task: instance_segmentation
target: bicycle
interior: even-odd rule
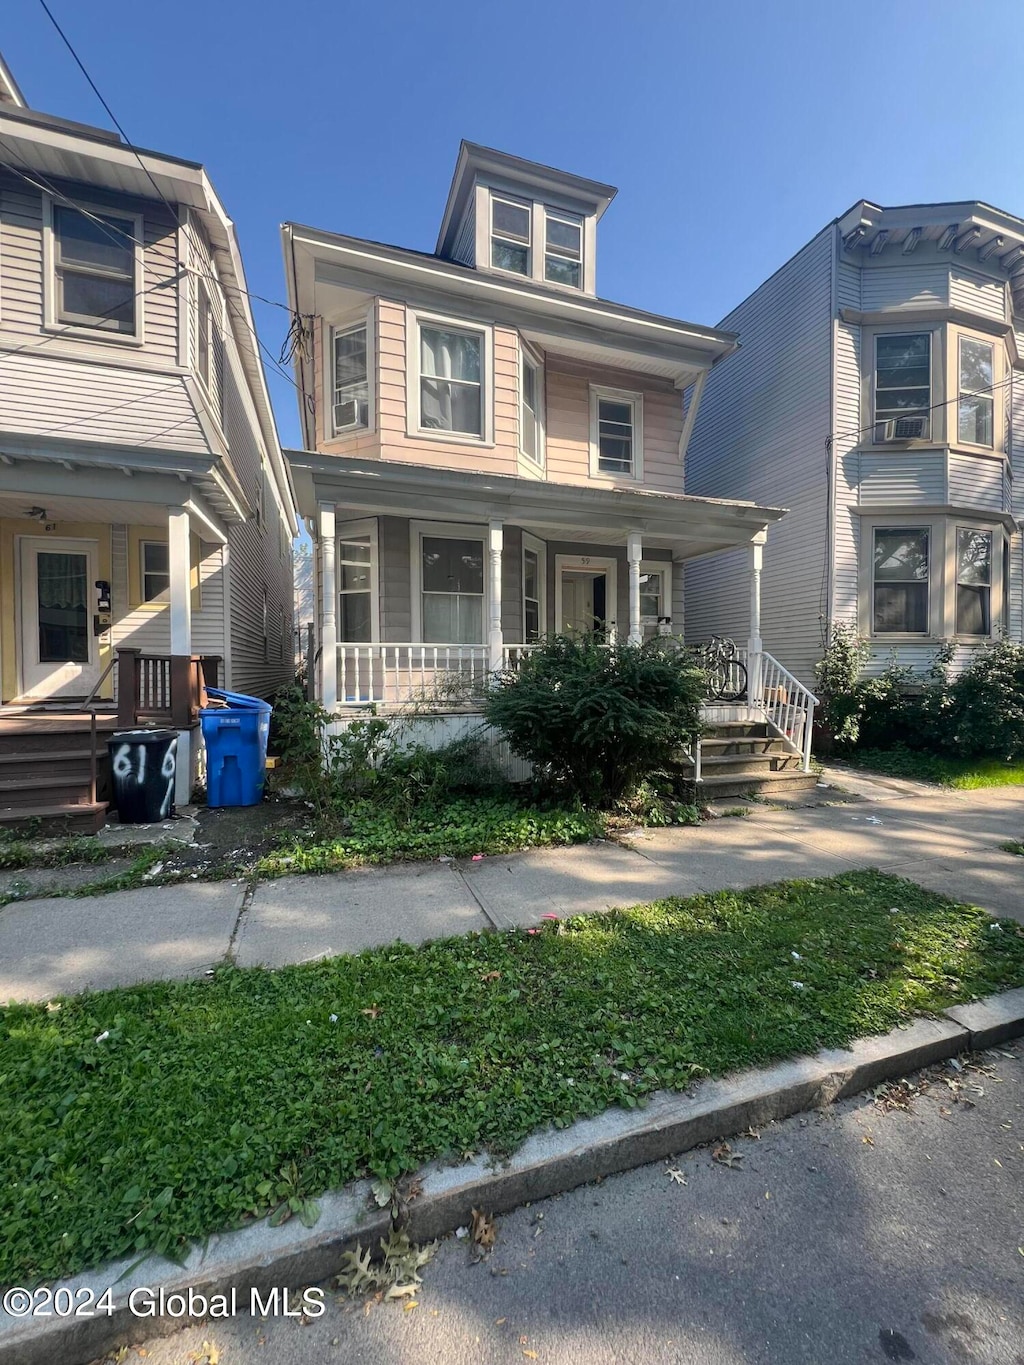
[[[710,642],[698,648],[698,656],[707,678],[708,701],[737,702],[747,695],[748,671],[744,663],[738,659],[736,644],[730,638],[714,636]]]

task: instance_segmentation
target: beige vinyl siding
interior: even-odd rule
[[[762,580],[762,635],[767,649],[808,685],[813,681],[813,665],[821,655],[821,615],[826,567],[826,443],[832,428],[832,282],[833,232],[830,227],[819,234],[719,324],[740,334],[740,349],[710,373],[687,456],[686,492],[706,496],[743,498],[789,509],[789,514],[769,530]],[[749,630],[749,581],[746,556],[732,552],[686,565],[686,627],[688,639],[725,631],[744,640]]]
[[[916,253],[896,266],[870,266],[870,256],[864,259],[861,284],[862,308],[866,313],[886,309],[919,309],[929,307],[945,307],[949,305],[949,265],[944,262],[921,262]]]
[[[335,437],[331,435],[333,424],[333,391],[326,388],[332,374],[330,351],[332,330],[329,323],[313,328],[313,348],[314,362],[312,368],[315,432],[319,449],[325,453],[364,458],[380,458],[380,435],[376,415],[371,415],[371,429],[354,431]],[[377,314],[375,309],[368,322],[368,341],[371,346],[371,365],[373,369],[373,391],[379,394],[379,363],[380,347]],[[357,323],[358,319],[349,318],[346,323]]]
[[[661,382],[635,372],[595,366],[549,354],[545,363],[546,399],[546,467],[550,482],[607,486],[612,480],[590,476],[590,386],[607,387],[643,394],[643,487],[657,491],[679,493],[683,491],[683,470],[679,458],[679,440],[683,422],[681,393],[668,381]],[[633,480],[621,479],[623,485],[630,486]]]
[[[874,454],[862,450],[856,457],[859,467],[859,502],[863,505],[880,505],[905,503],[940,504],[946,501],[946,464],[944,451]]]
[[[949,455],[948,472],[948,503],[958,507],[1004,511],[1004,495],[1003,460],[961,453],[952,450]]]
[[[987,277],[981,274],[965,270],[952,270],[950,276],[950,304],[955,307],[965,309],[999,321],[1006,321],[1006,286],[1000,279]]]

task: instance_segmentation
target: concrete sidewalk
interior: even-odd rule
[[[1006,841],[1024,839],[1024,788],[1006,788],[964,793],[908,793],[895,787],[856,804],[780,810],[754,808],[748,817],[718,819],[700,827],[638,831],[627,845],[605,842],[455,863],[410,864],[320,876],[293,876],[251,887],[236,883],[212,883],[129,891],[82,899],[39,899],[0,907],[0,1000],[42,1000],[57,994],[157,979],[201,976],[220,961],[279,966],[401,940],[412,943],[477,930],[534,924],[547,912],[563,916],[725,888],[740,888],[786,878],[825,876],[856,868],[877,867],[952,897],[1024,922],[1024,860],[1000,849]]]

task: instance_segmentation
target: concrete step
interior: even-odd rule
[[[702,753],[702,772],[705,777],[730,774],[735,776],[742,775],[759,776],[776,772],[799,771],[802,764],[801,756],[782,749],[767,753],[714,754]]]
[[[56,837],[73,834],[93,834],[102,829],[106,821],[108,806],[104,801],[79,805],[57,804],[26,809],[22,806],[13,807],[0,804],[0,827],[15,832],[20,832],[33,836]]]
[[[816,787],[819,778],[813,773],[807,774],[798,769],[779,772],[768,772],[759,776],[731,773],[705,776],[699,787],[699,796],[705,801],[718,800],[727,797],[759,796],[770,800],[774,796],[785,798],[796,793]]]
[[[733,740],[747,738],[772,738],[776,736],[765,721],[731,721],[711,724],[707,727],[705,739],[724,739]]]
[[[701,743],[702,753],[707,757],[723,755],[789,753],[785,741],[776,736],[745,736],[727,737],[712,736],[702,738]]]

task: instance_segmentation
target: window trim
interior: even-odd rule
[[[644,473],[643,452],[643,393],[591,384],[589,388],[590,430],[590,477],[604,482],[642,483]],[[599,405],[601,400],[631,404],[633,409],[632,469],[628,474],[601,470],[599,463]]]
[[[532,471],[546,471],[546,415],[545,392],[545,369],[543,359],[520,336],[519,417],[519,453]],[[524,375],[527,365],[535,372],[535,383],[537,446],[536,456],[532,456],[525,450],[523,438],[525,427],[524,412],[526,408]]]
[[[407,434],[411,439],[483,447],[494,447],[494,325],[406,307],[406,356]],[[481,435],[421,427],[421,362],[422,348],[421,331],[423,326],[477,335],[482,338],[481,406],[482,430]]]
[[[936,345],[937,336],[941,339],[941,328],[897,325],[873,328],[866,334],[870,344],[870,368],[867,378],[870,444],[886,448],[900,448],[910,445],[933,445],[941,442],[945,414],[942,405],[942,366],[936,364],[936,349],[941,357],[941,348]],[[926,415],[928,422],[928,434],[922,437],[879,439],[878,428],[881,422],[892,419],[881,419],[877,416],[878,404],[877,376],[878,372],[877,346],[880,337],[890,338],[903,336],[929,336],[929,390]]]
[[[936,525],[929,521],[919,521],[912,516],[872,523],[868,533],[867,571],[869,586],[866,603],[870,638],[881,642],[902,641],[925,641],[935,637],[936,609],[940,585],[943,580],[943,567],[936,564],[936,546],[945,554],[945,537],[936,535]],[[926,629],[922,632],[902,631],[880,632],[875,629],[875,537],[878,532],[899,531],[924,532],[928,535],[928,576],[926,582]]]
[[[1002,400],[1004,391],[1000,386],[1004,377],[1000,361],[1000,354],[1005,352],[1005,348],[997,344],[997,338],[963,328],[950,328],[949,336],[957,343],[950,347],[954,386],[951,391],[957,394],[950,425],[955,431],[955,440],[952,436],[948,444],[973,451],[1002,454],[1005,448],[1003,433],[1003,411]],[[992,404],[992,441],[988,444],[968,441],[960,436],[960,403],[965,394],[961,389],[961,346],[964,339],[991,346],[993,383],[988,395]]]
[[[566,197],[560,203],[558,195],[549,195],[538,189],[537,194],[524,197],[524,187],[496,177],[477,180],[474,208],[475,218],[475,257],[478,269],[485,270],[505,279],[529,280],[546,288],[572,295],[594,295],[595,216],[592,208]],[[532,206],[529,257],[530,271],[525,275],[491,264],[491,251],[494,197]],[[580,227],[580,285],[574,286],[546,279],[547,215],[577,220]]]
[[[141,348],[145,343],[144,241],[144,217],[140,213],[85,201],[75,201],[72,205],[56,202],[54,196],[44,192],[42,196],[43,300],[43,322],[41,331]],[[85,324],[61,322],[58,317],[57,302],[58,295],[56,234],[54,207],[79,208],[100,217],[113,216],[132,222],[134,285],[135,327],[133,332],[109,331]]]
[[[169,559],[166,576],[167,580],[167,587],[161,592],[152,597],[146,597],[146,580],[148,576],[155,576],[158,571],[148,570],[146,564],[146,552],[149,547],[160,547],[168,551],[168,540],[148,536],[139,540],[138,547],[140,559],[139,567],[140,605],[145,606],[169,602],[170,570]]]
[[[411,643],[428,644],[423,638],[423,607],[422,541],[424,536],[432,538],[479,540],[482,546],[483,568],[483,583],[482,640],[464,646],[468,648],[486,645],[488,627],[487,612],[490,590],[490,556],[488,552],[488,523],[449,523],[424,520],[410,520]],[[457,642],[442,642],[452,644]]]
[[[130,612],[139,611],[149,614],[167,610],[169,605],[169,593],[147,601],[143,598],[144,574],[144,543],[168,543],[168,534],[161,527],[146,525],[129,525],[127,529],[127,580],[128,608]],[[202,583],[202,564],[205,557],[203,551],[204,543],[196,531],[190,531],[190,564],[191,608],[193,613],[201,612],[203,606]]]
[[[377,355],[376,338],[376,305],[374,301],[368,308],[334,321],[325,321],[323,328],[325,362],[323,379],[325,400],[324,429],[326,438],[332,440],[374,432],[376,428],[376,397],[377,385],[376,362]],[[366,425],[337,428],[334,421],[335,403],[335,363],[334,342],[337,335],[356,330],[365,326],[366,334],[367,393],[368,412]]]
[[[539,597],[535,599],[538,603],[539,635],[542,640],[548,633],[547,620],[547,543],[528,532],[523,530],[520,563],[520,592],[522,616],[521,638],[523,644],[530,643],[526,639],[526,594],[525,590],[526,576],[526,551],[537,554],[538,564],[538,583]]]
[[[357,645],[362,642],[343,641],[341,637],[341,615],[340,604],[343,593],[340,570],[342,541],[356,541],[364,536],[370,539],[370,588],[371,606],[370,621],[371,633],[370,644],[380,643],[380,618],[381,614],[379,560],[379,524],[376,516],[351,521],[337,522],[335,528],[335,578],[336,612],[338,643]]]

